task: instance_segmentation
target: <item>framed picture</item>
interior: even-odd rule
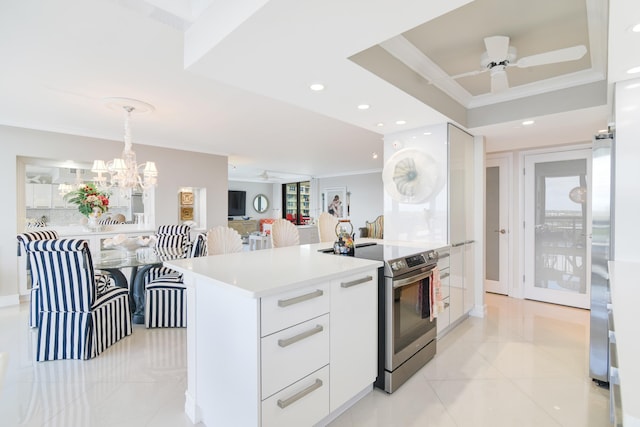
[[[193,205],[194,201],[194,196],[192,192],[181,192],[180,195],[180,201],[181,205]]]
[[[321,203],[322,205],[322,212],[327,212],[338,218],[348,218],[350,209],[347,194],[346,187],[338,187],[334,188],[327,188],[323,190]]]
[[[193,208],[191,207],[181,207],[180,210],[180,220],[183,221],[189,220],[193,220],[194,216],[193,215]]]

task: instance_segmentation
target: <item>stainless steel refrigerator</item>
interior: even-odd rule
[[[613,259],[613,234],[614,166],[614,133],[595,135],[593,142],[592,165],[592,191],[591,286],[590,337],[590,377],[602,386],[609,382],[609,362],[608,315],[607,304],[610,303],[609,286],[608,261]]]

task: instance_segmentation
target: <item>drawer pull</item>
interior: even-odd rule
[[[440,275],[440,279],[443,279],[448,277],[451,275],[448,273],[444,273]]]
[[[282,400],[283,399],[278,399],[277,404],[280,408],[285,408],[290,405],[309,394],[322,386],[323,384],[322,380],[316,378],[315,383],[296,394],[286,399]]]
[[[292,305],[312,299],[323,295],[323,290],[316,290],[316,291],[306,294],[291,298],[283,300],[278,300],[278,307],[286,307]]]
[[[353,286],[371,281],[374,278],[371,276],[365,276],[365,277],[351,281],[347,282],[341,282],[341,287],[344,288],[352,287]]]
[[[316,325],[314,328],[294,336],[289,338],[283,339],[278,339],[278,345],[281,347],[286,347],[299,341],[323,331],[323,325]]]
[[[450,304],[449,302],[445,302],[444,305],[444,309],[445,309],[449,308]]]

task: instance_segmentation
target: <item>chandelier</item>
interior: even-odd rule
[[[125,147],[120,158],[115,158],[111,161],[106,162],[103,160],[94,160],[91,171],[98,175],[93,180],[100,189],[108,189],[114,187],[131,190],[138,189],[145,191],[157,185],[157,180],[158,172],[154,162],[148,161],[139,165],[136,160],[136,155],[132,148],[132,144],[130,122],[131,113],[137,110],[137,112],[146,112],[154,110],[152,105],[143,102],[135,100],[123,98],[108,98],[107,105],[111,108],[119,108],[124,111],[125,119],[124,127],[125,131],[124,138]]]

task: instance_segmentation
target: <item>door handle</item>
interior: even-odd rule
[[[498,232],[502,234],[505,234],[506,232],[506,230],[505,229],[501,229],[499,230],[494,230],[494,232]]]

